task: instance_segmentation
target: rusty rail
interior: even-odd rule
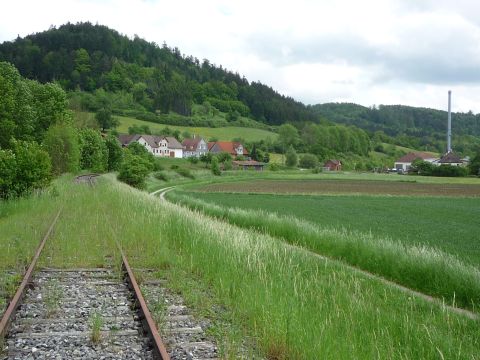
[[[93,173],[91,174],[87,174],[76,176],[74,180],[77,183],[87,183],[91,186],[92,186],[96,183],[95,182],[94,178],[100,176],[100,174]]]
[[[48,238],[52,232],[55,225],[60,215],[62,210],[59,210],[48,230],[39,245],[36,251],[31,263],[26,272],[22,281],[13,298],[10,302],[0,321],[0,339],[5,337],[10,323],[17,309],[18,308],[25,293],[25,291],[30,282],[35,267],[39,257],[41,253]]]
[[[117,241],[117,245],[122,257],[122,267],[125,274],[125,278],[129,286],[134,293],[136,305],[140,314],[142,325],[144,330],[151,340],[153,347],[153,359],[170,360],[170,357],[163,343],[151,314],[144,299],[139,286],[130,267],[127,259],[119,243]]]

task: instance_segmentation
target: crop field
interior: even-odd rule
[[[304,194],[360,194],[383,195],[399,195],[404,196],[408,195],[439,196],[461,196],[476,197],[480,196],[480,183],[476,184],[455,184],[443,183],[433,184],[419,183],[411,181],[380,181],[370,180],[366,181],[350,180],[344,180],[339,178],[334,180],[325,179],[319,180],[290,180],[286,181],[282,180],[271,180],[236,182],[216,184],[211,184],[197,189],[197,191],[210,192],[253,193],[270,193],[289,194],[293,193]]]
[[[416,197],[329,195],[296,195],[252,194],[240,193],[236,194],[215,192],[190,192],[188,196],[227,208],[239,208],[252,211],[257,210],[299,218],[326,228],[339,229],[372,234],[377,237],[414,245],[426,245],[457,256],[464,261],[480,267],[480,246],[479,223],[475,220],[480,218],[480,200],[476,198]]]
[[[48,203],[47,209],[52,215],[58,206],[64,206],[63,214],[41,260],[42,265],[62,267],[105,265],[105,259],[118,257],[113,240],[119,240],[129,256],[132,267],[152,268],[158,270],[158,276],[172,280],[177,291],[188,300],[188,305],[214,317],[217,309],[222,309],[222,324],[227,320],[234,327],[218,332],[232,343],[239,339],[230,337],[236,333],[246,334],[261,354],[269,359],[355,358],[360,359],[382,358],[397,359],[414,358],[477,359],[480,342],[478,335],[478,321],[452,312],[357,272],[339,263],[320,258],[310,251],[286,243],[268,235],[237,227],[176,205],[168,203],[119,183],[111,176],[103,176],[95,187],[74,184],[67,177],[57,181],[55,193],[40,194],[38,200],[29,199],[25,202],[38,201]],[[14,211],[3,214],[1,221],[5,228],[15,220]],[[21,209],[25,220],[38,209],[25,206]],[[12,242],[0,235],[0,254]]]

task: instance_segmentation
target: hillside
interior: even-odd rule
[[[129,133],[129,128],[134,127],[143,128],[147,127],[153,133],[161,133],[164,128],[167,127],[173,131],[177,130],[181,133],[187,132],[193,135],[193,134],[201,136],[208,140],[212,138],[216,138],[220,141],[231,141],[232,139],[239,138],[243,139],[248,142],[256,142],[270,138],[272,141],[277,139],[278,135],[273,132],[261,129],[234,126],[218,127],[213,128],[211,127],[179,126],[153,123],[151,122],[139,120],[131,117],[121,116],[116,116],[119,121],[119,125],[116,130],[120,133]],[[94,115],[91,113],[76,113],[77,121],[93,122]]]
[[[154,112],[158,110],[164,113],[171,111],[184,115],[190,115],[193,103],[201,104],[207,102],[223,112],[248,116],[268,124],[280,124],[285,122],[316,121],[316,116],[303,104],[278,93],[268,86],[255,82],[250,82],[238,74],[212,64],[206,58],[202,61],[192,56],[182,55],[179,49],[148,42],[136,36],[132,39],[104,26],[92,24],[88,23],[68,24],[4,43],[0,45],[0,60],[11,62],[17,67],[23,76],[43,82],[57,81],[67,90],[79,90],[93,92],[99,89],[104,89],[108,92],[120,92],[126,95],[122,107]]]
[[[414,148],[439,152],[445,152],[447,124],[447,111],[398,105],[382,105],[370,108],[350,103],[327,103],[313,106],[310,108],[320,116],[337,123],[357,126],[371,133],[378,132],[379,139],[387,142]],[[459,152],[470,152],[473,144],[480,144],[480,114],[469,113],[452,113],[452,120],[453,144],[455,150]]]

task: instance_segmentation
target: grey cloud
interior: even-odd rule
[[[362,67],[369,71],[376,70],[370,75],[373,83],[383,83],[393,80],[401,80],[415,83],[438,84],[463,84],[480,83],[480,51],[476,39],[468,34],[454,33],[444,39],[434,33],[419,34],[407,32],[401,35],[400,45],[372,45],[366,40],[353,34],[340,34],[325,36],[318,36],[305,39],[297,39],[287,34],[281,36],[270,34],[262,36],[257,35],[249,41],[252,50],[261,58],[278,66],[285,66],[300,63],[319,63],[326,64],[345,63],[349,65]]]

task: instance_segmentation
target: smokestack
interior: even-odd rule
[[[451,128],[451,90],[449,90],[448,93],[448,121],[447,140],[447,153],[449,153],[452,151],[451,144],[451,135],[452,137]]]

